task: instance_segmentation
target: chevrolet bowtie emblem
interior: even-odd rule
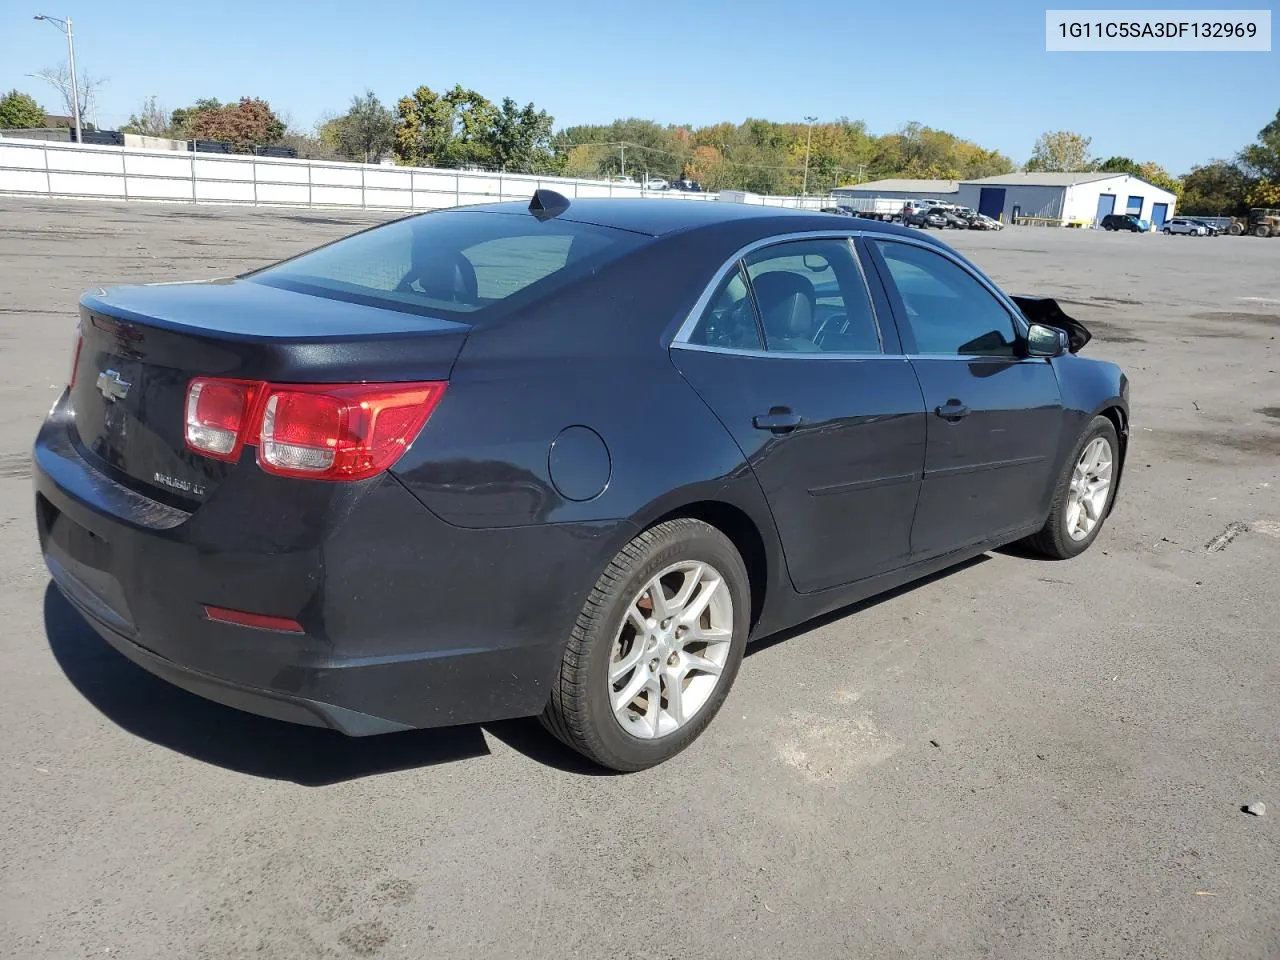
[[[109,369],[99,374],[96,383],[97,388],[109,402],[125,398],[131,386],[129,382],[123,380],[117,371]]]

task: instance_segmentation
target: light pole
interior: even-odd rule
[[[807,196],[807,182],[808,178],[812,130],[812,124],[817,121],[817,117],[810,116],[806,116],[805,119],[808,126],[806,145],[804,175],[802,191],[802,195]]]
[[[75,64],[71,17],[64,19],[43,15],[35,15],[34,20],[41,20],[55,24],[66,34],[69,54],[69,64],[71,77],[74,123],[77,144],[82,142],[81,117],[80,104],[78,93],[78,85]]]

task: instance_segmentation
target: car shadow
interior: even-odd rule
[[[830,612],[792,627],[753,641],[746,647],[746,656],[752,656],[786,641],[858,613],[942,579],[982,564],[990,559],[989,554],[984,553],[925,577],[910,582],[902,586]]]
[[[203,762],[263,778],[291,781],[306,786],[321,786],[374,775],[456,761],[490,753],[481,728],[477,725],[352,738],[331,730],[295,725],[239,711],[204,699],[163,681],[131,662],[103,641],[50,581],[44,596],[44,618],[47,640],[60,667],[79,692],[104,715],[130,733]]]
[[[618,776],[616,772],[597,766],[543,730],[536,717],[355,738],[330,730],[296,725],[240,711],[197,696],[148,673],[108,645],[50,582],[43,597],[46,638],[57,663],[78,692],[107,718],[134,735],[197,760],[256,777],[289,781],[305,786],[323,786],[380,774],[432,766],[491,754],[484,733],[535,762],[579,776]],[[946,570],[758,640],[746,647],[750,656],[990,559],[984,554]]]

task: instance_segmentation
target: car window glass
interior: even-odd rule
[[[647,242],[646,238],[624,231],[561,220],[542,222],[529,218],[460,211],[444,211],[407,218],[365,231],[249,275],[251,280],[315,295],[454,318],[481,313],[521,293],[527,299],[550,292]]]
[[[755,251],[745,261],[769,351],[797,353],[880,353],[881,342],[866,284],[848,240],[836,238],[787,242]]]
[[[875,241],[887,264],[890,274],[905,307],[918,352],[923,354],[1013,356],[1016,334],[1011,316],[1001,303],[971,274],[944,256],[914,245],[887,241]]]
[[[689,339],[690,343],[729,349],[752,350],[763,349],[756,317],[745,277],[739,264],[722,281]]]

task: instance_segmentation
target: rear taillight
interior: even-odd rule
[[[265,403],[257,461],[267,472],[293,476],[346,480],[358,480],[373,476],[393,465],[420,431],[444,392],[443,382],[403,384],[377,384],[271,387]]]
[[[247,434],[254,411],[254,402],[262,385],[257,382],[210,378],[195,378],[189,385],[186,400],[185,423],[185,438],[189,448],[206,456],[231,461],[238,459],[244,443],[253,441]]]
[[[376,475],[394,464],[421,430],[445,391],[445,382],[365,384],[282,385],[217,378],[195,378],[189,386],[186,403],[186,443],[192,450],[217,459],[237,460],[244,445],[258,445],[257,461],[264,471],[278,475],[329,480],[360,480]]]
[[[83,344],[83,334],[78,324],[77,326],[75,336],[71,366],[70,375],[68,382],[68,389],[73,388],[76,381],[79,359]]]

